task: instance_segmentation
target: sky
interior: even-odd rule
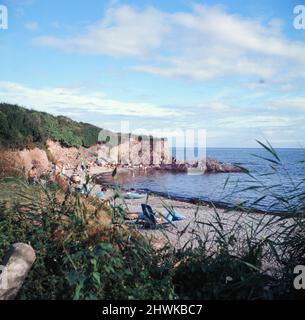
[[[293,9],[300,1],[228,0],[224,1],[150,0],[89,0],[0,0],[8,9],[8,30],[0,30],[0,101],[22,105],[28,108],[66,116],[78,121],[88,122],[107,129],[121,131],[121,121],[129,121],[129,130],[135,133],[170,137],[178,135],[185,130],[206,130],[208,147],[258,147],[256,140],[268,140],[274,147],[305,147],[305,30],[295,29],[293,23],[295,16]]]

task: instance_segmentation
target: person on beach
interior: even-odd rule
[[[100,202],[104,203],[104,202],[113,200],[113,199],[109,192],[108,193],[108,188],[106,187],[101,187],[101,191],[96,193],[96,195]]]
[[[163,166],[164,164],[164,156],[161,156],[161,158],[160,165]]]
[[[85,171],[85,165],[83,161],[82,160],[81,166],[81,170],[84,171]]]
[[[64,164],[62,165],[61,174],[62,176],[66,176],[66,169]]]
[[[28,182],[31,184],[37,183],[38,181],[38,176],[37,167],[34,165],[28,172]]]
[[[49,180],[52,184],[55,180],[55,165],[56,164],[52,163],[50,168],[48,172],[49,174]]]

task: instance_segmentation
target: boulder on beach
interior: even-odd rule
[[[1,265],[2,271],[0,279],[0,300],[13,300],[17,296],[18,292],[23,284],[27,275],[31,268],[36,258],[35,252],[31,246],[27,244],[23,243],[14,243],[4,257]]]

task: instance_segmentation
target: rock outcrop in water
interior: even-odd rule
[[[220,163],[219,161],[212,159],[207,159],[206,164],[207,169],[206,170],[207,173],[212,173],[221,172],[225,173],[232,172],[241,172],[241,169],[238,167],[234,165],[225,163]]]
[[[235,165],[222,163],[214,159],[205,159],[207,160],[184,162],[178,161],[174,163],[163,165],[156,168],[159,170],[169,171],[176,172],[183,172],[193,174],[216,173],[224,173],[237,172],[241,172],[241,169]]]

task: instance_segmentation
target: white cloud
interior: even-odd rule
[[[284,116],[272,115],[263,115],[239,116],[237,115],[216,121],[215,120],[216,125],[223,129],[234,128],[259,128],[263,129],[268,128],[275,128],[288,127],[294,124],[296,120]]]
[[[52,21],[50,24],[50,26],[53,28],[58,29],[62,26],[61,25],[58,21]]]
[[[160,48],[162,35],[167,32],[168,28],[164,24],[164,14],[152,8],[148,8],[142,12],[137,11],[128,6],[119,6],[121,7],[108,9],[104,18],[93,25],[88,26],[84,34],[68,38],[59,38],[48,36],[39,37],[35,40],[41,44],[62,49],[69,52],[78,52],[86,54],[97,54],[108,55],[117,57],[128,56],[135,56],[140,57],[147,54],[151,51]]]
[[[8,4],[10,5],[13,10],[14,14],[18,17],[24,16],[25,15],[28,8],[32,6],[35,2],[37,0],[21,0],[23,1],[17,0],[7,0]]]
[[[294,111],[298,110],[301,111],[305,111],[305,97],[301,96],[292,96],[290,97],[283,97],[279,99],[274,99],[269,101],[268,106],[269,104],[270,109],[277,110],[285,109],[287,111]]]
[[[35,21],[30,21],[26,23],[25,24],[25,28],[29,31],[38,31],[39,29],[39,24]]]
[[[227,13],[222,7],[214,6],[194,5],[192,12],[180,12],[168,13],[149,7],[141,11],[126,5],[114,5],[108,9],[104,17],[99,21],[89,26],[82,34],[75,36],[59,37],[45,36],[35,39],[39,44],[57,48],[70,52],[77,52],[85,54],[93,54],[108,55],[116,57],[124,57],[145,58],[146,62],[137,62],[133,69],[140,72],[145,72],[173,78],[187,78],[195,80],[207,80],[230,75],[253,76],[267,79],[282,77],[286,79],[297,77],[305,77],[305,44],[299,42],[286,39],[281,31],[281,21],[273,19],[267,25],[257,20]]]
[[[229,14],[219,7],[209,7],[197,5],[192,13],[177,13],[172,16],[172,23],[176,26],[174,29],[176,33],[181,35],[175,43],[180,54],[161,59],[155,64],[142,65],[136,66],[134,70],[148,72],[168,77],[185,77],[197,80],[207,80],[228,75],[252,75],[264,78],[271,78],[284,73],[287,78],[287,67],[291,72],[290,76],[304,75],[304,72],[297,71],[299,64],[305,65],[305,58],[301,52],[305,50],[304,44],[287,40],[280,34],[278,24],[272,24],[264,27],[260,22]]]
[[[22,84],[0,81],[0,101],[15,104],[21,105],[38,110],[58,114],[73,115],[77,114],[80,109],[83,114],[90,112],[107,116],[118,116],[147,117],[170,117],[183,115],[183,112],[178,112],[174,110],[163,108],[153,104],[145,103],[136,103],[124,102],[116,100],[108,99],[103,94],[94,92],[84,93],[77,89],[61,88],[49,88],[41,89],[31,88]]]
[[[205,115],[214,115],[220,117],[231,113],[240,111],[240,107],[234,106],[221,100],[222,99],[217,99],[219,100],[208,100],[196,105],[193,105],[191,108],[195,113]]]

